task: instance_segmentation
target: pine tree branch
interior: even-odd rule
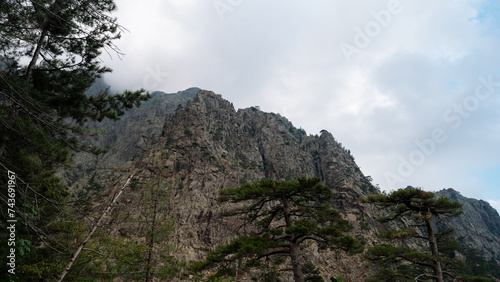
[[[257,256],[258,259],[269,257],[278,254],[285,254],[289,255],[290,254],[290,250],[288,249],[279,249],[281,250],[276,250],[268,253]]]
[[[133,173],[127,180],[124,185],[113,198],[111,202],[107,206],[103,213],[86,237],[82,242],[74,253],[72,257],[67,264],[65,268],[61,273],[58,279],[58,282],[62,281],[70,270],[73,264],[79,255],[81,251],[91,238],[105,217],[112,208],[122,194],[129,182],[133,177]]]
[[[322,237],[320,237],[321,239],[311,236],[303,236],[305,237],[299,238],[302,236],[297,236],[292,239],[293,242],[297,242],[297,245],[301,245],[304,241],[309,240],[313,240],[317,242],[326,241],[326,239]],[[298,239],[300,238],[300,240]]]
[[[415,282],[418,282],[420,277],[429,277],[434,279],[437,278],[433,275],[427,274],[421,274],[416,277],[415,278]]]
[[[424,236],[416,234],[414,235],[413,235],[410,237],[421,239],[428,241],[431,240],[426,236]]]

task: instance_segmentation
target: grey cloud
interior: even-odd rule
[[[495,145],[500,135],[500,91],[478,107],[457,130],[451,128],[452,123],[442,120],[444,112],[474,93],[479,76],[494,75],[500,82],[500,55],[496,52],[500,37],[485,23],[475,20],[482,1],[442,2],[401,0],[402,13],[393,15],[390,23],[348,62],[339,47],[342,41],[352,45],[357,28],[363,30],[374,18],[373,13],[386,9],[389,1],[314,1],[240,1],[220,18],[211,1],[192,2],[181,0],[136,2],[129,0],[117,0],[119,21],[131,31],[117,44],[128,54],[122,61],[102,59],[115,70],[107,79],[116,89],[151,86],[151,90],[173,92],[195,86],[218,92],[239,107],[259,106],[266,111],[275,111],[289,118],[295,126],[305,128],[308,133],[315,134],[326,128],[352,152],[365,173],[374,177],[375,183],[386,185],[385,172],[397,170],[400,155],[406,158],[412,151],[419,150],[414,141],[429,138],[433,129],[442,127],[450,137],[402,183],[434,188],[455,187],[464,191],[481,188],[474,179],[473,171],[500,160],[499,151]],[[467,157],[467,164],[456,164]]]

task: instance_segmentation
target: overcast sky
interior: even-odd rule
[[[239,0],[115,0],[118,10],[115,14],[121,24],[129,30],[116,44],[127,55],[121,59],[103,56],[104,63],[115,70],[105,78],[115,88],[158,90],[171,93],[195,86],[221,94],[238,108],[260,106],[262,110],[281,114],[310,134],[317,134],[325,128],[354,155],[364,174],[372,176],[375,184],[388,191],[409,185],[417,186],[433,191],[453,187],[465,196],[487,200],[500,211],[500,4],[496,1],[464,0],[449,1],[407,0],[362,1],[318,0],[313,1]]]

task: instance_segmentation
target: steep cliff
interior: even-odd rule
[[[94,145],[110,150],[106,153],[98,156],[87,153],[79,153],[74,156],[74,169],[64,171],[62,175],[65,182],[72,187],[75,196],[79,201],[83,197],[87,199],[97,190],[101,190],[133,165],[134,160],[145,153],[158,139],[161,135],[165,121],[179,110],[183,109],[189,101],[195,97],[199,90],[198,88],[192,88],[173,94],[168,94],[161,92],[152,92],[151,99],[138,108],[134,108],[125,113],[119,121],[105,120],[99,123],[90,124],[90,128],[99,131],[104,131],[89,141]],[[99,85],[95,87],[104,87]]]
[[[465,248],[476,249],[479,255],[487,259],[500,259],[500,217],[497,211],[484,201],[464,197],[458,192],[452,189],[445,189],[436,193],[439,195],[462,204],[463,214],[446,223],[445,226],[449,228],[453,228],[460,244]]]
[[[276,114],[263,112],[255,108],[235,110],[232,104],[220,96],[209,91],[191,89],[175,94],[157,93],[139,109],[134,109],[116,123],[106,123],[107,131],[93,141],[98,145],[110,147],[110,151],[98,158],[83,154],[77,156],[76,169],[66,176],[77,197],[89,199],[95,194],[104,197],[114,194],[111,183],[123,182],[134,173],[133,185],[127,190],[114,211],[115,218],[124,213],[130,216],[138,213],[141,202],[139,194],[140,184],[158,175],[169,184],[171,192],[171,216],[175,221],[175,227],[171,239],[177,245],[173,253],[181,260],[198,260],[203,258],[208,250],[219,244],[226,243],[237,235],[246,231],[237,229],[238,220],[222,218],[219,213],[226,208],[218,203],[216,198],[221,188],[236,187],[244,183],[256,181],[265,177],[280,180],[294,179],[301,176],[318,177],[329,187],[335,187],[335,198],[331,205],[343,214],[353,225],[352,235],[367,243],[376,240],[375,233],[386,227],[375,220],[381,213],[374,205],[361,203],[359,199],[369,194],[378,193],[359,169],[349,151],[342,147],[328,131],[322,131],[320,135],[307,135],[304,130],[296,128],[285,118]],[[490,248],[492,256],[500,251],[497,228],[500,223],[498,216],[489,216],[492,211],[486,202],[479,205],[471,205],[472,212],[457,223],[470,228],[457,229],[457,236],[472,236],[470,247],[481,249]],[[362,281],[369,275],[365,263],[359,256],[349,256],[342,253],[328,252],[321,254],[314,251],[307,259],[312,261],[328,274],[343,273],[352,281]],[[138,226],[133,223],[121,221],[113,223],[116,236],[133,237]],[[497,226],[492,229],[481,228],[481,240],[470,233],[478,221],[478,217],[487,220],[484,226]]]

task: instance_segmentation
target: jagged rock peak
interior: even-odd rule
[[[461,237],[460,243],[465,247],[480,250],[479,253],[487,259],[496,258],[500,255],[498,252],[500,249],[500,217],[497,211],[486,201],[464,197],[460,193],[453,189],[444,189],[436,193],[439,196],[445,197],[452,201],[460,202],[462,205],[463,214],[446,223],[448,228],[453,228],[458,236]]]
[[[166,95],[173,95],[182,96],[186,97],[190,99],[193,99],[201,89],[197,87],[192,87],[185,90],[179,91],[176,93],[168,93],[161,91],[155,91],[151,93],[152,97]]]

